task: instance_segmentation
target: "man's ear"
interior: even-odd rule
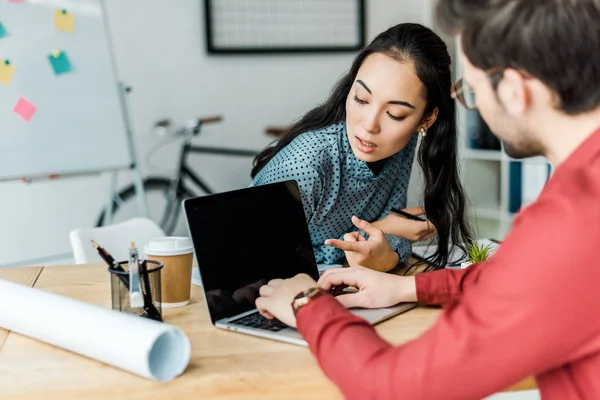
[[[517,115],[525,113],[531,103],[531,95],[529,87],[527,85],[525,77],[517,71],[511,68],[504,70],[503,77],[498,86],[497,91],[498,97],[501,103],[509,114]]]
[[[419,129],[424,128],[425,130],[429,130],[432,125],[434,124],[437,119],[439,113],[439,109],[437,107],[427,116],[425,116],[423,120],[419,126]]]

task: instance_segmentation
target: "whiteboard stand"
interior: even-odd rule
[[[109,176],[109,184],[108,188],[109,190],[109,194],[107,202],[105,208],[105,212],[104,217],[102,220],[103,225],[110,225],[112,221],[112,217],[113,209],[114,199],[117,194],[117,171],[112,171]]]
[[[149,215],[143,182],[143,178],[136,162],[132,167],[133,183],[135,187],[139,210],[141,216],[148,218]],[[112,216],[115,197],[118,195],[117,186],[117,179],[118,171],[110,171],[109,180],[109,195],[107,203],[105,207],[105,213],[102,222],[103,226],[110,225],[112,222]]]
[[[148,209],[143,182],[143,178],[140,170],[134,143],[132,124],[132,120],[127,99],[127,94],[131,92],[131,87],[119,82],[119,90],[122,112],[124,118],[132,163],[130,167],[136,192],[136,197],[138,201],[138,205],[141,216],[148,218],[149,214]],[[111,174],[109,186],[109,200],[104,217],[103,224],[108,225],[112,222],[113,200],[117,193],[116,182],[117,184],[117,175],[118,171],[114,170]]]
[[[144,217],[149,218],[149,215],[143,182],[143,178],[140,170],[136,167],[133,171],[134,184],[136,188],[136,192],[141,215]]]

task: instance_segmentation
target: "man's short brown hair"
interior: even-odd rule
[[[437,7],[438,21],[446,31],[461,35],[463,51],[473,65],[484,70],[496,67],[512,68],[523,71],[540,80],[554,92],[557,98],[557,108],[569,114],[578,114],[593,110],[600,106],[600,0],[439,0]]]

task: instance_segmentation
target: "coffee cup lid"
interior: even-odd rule
[[[146,255],[165,256],[172,256],[184,254],[188,254],[193,252],[193,246],[189,237],[177,237],[171,236],[169,237],[160,237],[151,240],[144,248]]]

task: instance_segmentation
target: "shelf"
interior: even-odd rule
[[[541,156],[532,157],[528,158],[520,159],[515,159],[505,154],[503,154],[503,159],[504,159],[511,162],[521,162],[531,164],[540,164],[545,165],[549,163],[547,159]]]
[[[469,149],[468,149],[465,152],[465,158],[468,159],[477,160],[498,161],[502,161],[502,151],[494,150]]]
[[[539,156],[521,159],[515,159],[505,154],[504,151],[497,150],[493,150],[477,149],[467,148],[464,154],[464,158],[474,160],[499,161],[520,162],[532,164],[547,164],[548,160],[541,156]]]
[[[475,215],[479,218],[491,220],[502,221],[512,221],[516,214],[512,213],[503,213],[499,208],[485,207],[475,207],[474,210]]]
[[[502,220],[503,218],[502,212],[501,212],[499,208],[495,209],[496,208],[488,208],[476,207],[474,211],[477,216],[477,217],[487,219],[498,220]]]

